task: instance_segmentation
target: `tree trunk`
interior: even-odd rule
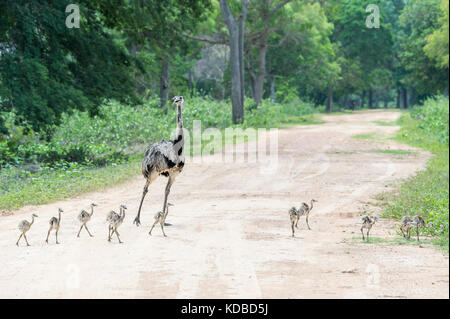
[[[240,40],[243,41],[243,34],[241,39],[238,25],[231,12],[229,6],[226,0],[220,0],[220,5],[224,23],[226,24],[229,31],[230,60],[231,74],[231,82],[232,86],[231,91],[232,113],[232,122],[235,124],[242,123],[244,115],[243,108],[243,96],[242,91],[241,76],[243,76],[243,72],[241,66],[241,49]],[[248,0],[243,0],[242,3],[243,6],[247,4]]]
[[[273,75],[271,75],[270,80],[270,87],[271,99],[275,104],[276,100],[276,96],[275,83],[275,76]]]
[[[244,105],[245,93],[245,88],[244,65],[244,40],[245,26],[245,22],[248,10],[247,5],[249,1],[250,0],[244,0],[242,1],[242,5],[241,12],[242,12],[241,16],[239,20],[239,64],[240,70],[241,100],[241,104]]]
[[[359,107],[363,108],[365,107],[365,106],[366,90],[363,90],[363,93],[361,97],[361,106]]]
[[[345,95],[344,98],[344,102],[343,105],[344,103],[344,108],[347,108],[348,104],[348,95]]]
[[[373,90],[371,89],[369,89],[369,99],[368,104],[369,104],[368,106],[370,109],[373,108]]]
[[[163,58],[162,63],[162,65],[160,77],[160,107],[163,108],[165,113],[167,114],[167,110],[166,105],[168,99],[169,87],[169,64],[167,58]]]
[[[375,96],[375,108],[378,108],[379,106],[379,94],[378,90],[375,90],[374,94]]]
[[[255,100],[255,76],[251,73],[250,72],[249,80],[249,84],[250,94],[253,100],[254,98]]]
[[[400,91],[401,90],[397,89],[397,93],[396,106],[397,108],[401,108],[400,101],[400,95],[401,97]]]
[[[417,103],[417,99],[416,92],[414,88],[411,88],[410,93],[410,97],[409,102],[408,104],[412,106],[413,106]]]
[[[333,89],[331,85],[328,88],[328,94],[326,106],[326,112],[328,113],[332,112],[333,108]]]
[[[191,66],[188,70],[188,88],[190,96],[192,97],[194,92],[194,88],[193,81],[194,83],[193,76],[192,68]]]
[[[262,44],[259,51],[258,72],[256,77],[255,90],[255,101],[258,106],[262,101],[264,90],[264,83],[266,72],[266,63],[267,45],[267,41],[264,37],[262,40]]]
[[[400,99],[400,108],[402,109],[406,109],[408,106],[407,96],[407,92],[406,88],[402,87],[400,91],[401,92]]]

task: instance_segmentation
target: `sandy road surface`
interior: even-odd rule
[[[258,163],[189,163],[173,186],[170,201],[174,203],[167,221],[173,225],[166,228],[167,238],[163,237],[159,228],[155,228],[153,236],[147,235],[155,213],[161,209],[166,178],[160,178],[150,187],[141,218],[142,226],[138,228],[133,224],[144,181],[140,176],[117,186],[44,206],[23,208],[12,215],[0,218],[0,297],[25,298],[59,297],[72,298],[201,298],[449,298],[449,257],[430,246],[400,246],[360,243],[351,238],[359,236],[359,216],[362,210],[376,211],[375,207],[365,206],[376,194],[388,189],[391,182],[410,175],[422,168],[429,155],[423,152],[402,156],[373,152],[377,149],[412,149],[389,140],[374,141],[351,138],[354,134],[375,132],[385,136],[394,133],[397,127],[375,125],[375,120],[394,121],[400,114],[396,112],[375,111],[336,116],[325,116],[326,124],[291,128],[279,131],[278,169],[275,174],[262,174]],[[124,244],[108,243],[105,216],[110,209],[118,209],[119,203],[126,203],[130,209],[120,232]],[[296,238],[291,238],[288,211],[291,206],[313,198],[319,200],[310,216],[311,231],[307,229],[304,220],[300,222]],[[80,239],[75,238],[79,225],[76,218],[78,211],[93,201],[99,204],[89,227],[95,237],[89,238],[84,229]],[[40,217],[27,235],[32,247],[14,246],[18,236],[17,223],[32,212],[38,212]],[[59,245],[55,245],[53,236],[48,246],[44,244],[49,218],[56,214],[57,206],[64,209]],[[376,237],[392,237],[395,233],[395,222],[383,220],[371,230]]]

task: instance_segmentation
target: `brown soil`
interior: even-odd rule
[[[386,139],[374,140],[354,139],[351,135],[373,133],[380,137],[394,134],[398,126],[377,126],[373,121],[395,121],[401,113],[390,111],[368,111],[354,114],[322,117],[327,123],[320,125],[295,127],[279,131],[278,169],[275,174],[264,174],[264,167],[254,163],[188,163],[172,188],[170,199],[175,205],[170,211],[165,230],[168,237],[164,238],[159,227],[154,229],[152,236],[147,235],[155,213],[161,209],[166,178],[160,178],[151,186],[145,202],[139,228],[132,224],[145,180],[140,176],[120,185],[47,205],[23,208],[8,216],[0,216],[0,298],[349,298],[449,298],[449,267],[448,256],[430,245],[408,245],[368,244],[354,238],[360,236],[359,216],[365,211],[378,214],[380,209],[368,204],[375,202],[375,195],[392,188],[392,182],[411,175],[424,167],[428,153]],[[304,219],[300,222],[295,238],[291,237],[288,209],[312,198],[318,200],[310,216],[311,231],[307,229]],[[128,214],[120,230],[122,244],[107,241],[106,214],[112,209],[118,210],[120,203],[128,205]],[[79,225],[76,216],[81,208],[86,208],[93,201],[100,204],[89,224],[93,239],[83,230],[80,238],[75,238]],[[55,245],[53,233],[47,246],[44,242],[50,217],[56,215],[58,206],[65,210],[59,238],[61,245]],[[31,247],[14,246],[19,234],[17,224],[24,218],[28,219],[32,211],[40,215],[27,235]],[[372,228],[372,236],[391,238],[396,236],[397,223],[383,219]],[[387,148],[411,150],[419,153],[399,156],[372,151]]]

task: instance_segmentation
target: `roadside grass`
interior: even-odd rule
[[[285,118],[282,123],[279,124],[278,127],[279,128],[289,127],[295,125],[316,125],[325,123],[325,121],[321,119],[318,115],[307,115],[303,116],[290,116]]]
[[[100,189],[124,182],[132,176],[136,176],[139,172],[140,168],[137,164],[140,160],[137,155],[133,155],[128,162],[120,164],[113,164],[108,166],[95,168],[74,166],[61,169],[44,170],[34,174],[23,171],[17,171],[15,176],[5,176],[5,173],[0,174],[0,209],[5,210],[10,210],[17,209],[26,205],[39,205],[66,198],[75,196],[83,193]],[[3,182],[8,179],[8,183]]]
[[[433,244],[435,240],[428,238],[428,237],[423,239],[421,237],[419,242],[415,237],[412,234],[409,240],[401,236],[397,237],[388,238],[374,237],[369,237],[369,239],[362,240],[362,236],[358,237],[353,237],[346,242],[354,243],[369,244],[375,244],[398,245],[408,245],[417,246],[425,244]]]
[[[371,152],[378,153],[389,154],[402,156],[405,155],[415,155],[419,153],[415,151],[404,150],[388,149],[373,149],[375,150],[371,150]]]
[[[372,123],[374,123],[380,126],[397,126],[398,124],[398,122],[396,121],[388,122],[390,121],[375,121]]]
[[[357,134],[352,136],[352,138],[358,139],[375,140],[379,139],[381,137],[378,134],[374,133],[367,133],[363,134]]]
[[[122,163],[114,163],[101,167],[82,166],[76,163],[69,163],[65,166],[60,168],[45,168],[34,174],[30,172],[18,169],[0,170],[0,210],[14,210],[27,205],[40,205],[119,184],[140,175],[143,152],[129,155],[128,160]],[[227,134],[224,128],[215,131],[220,133],[217,137],[213,136],[204,140],[193,138],[192,129],[190,130],[190,145],[185,148],[186,156],[208,155],[219,152],[226,146],[250,142],[257,139],[256,134],[248,134],[247,128],[231,127],[233,134]],[[318,119],[312,116],[292,117],[292,125],[320,124]]]
[[[401,128],[394,139],[399,142],[430,151],[434,156],[427,161],[426,169],[407,179],[397,184],[395,192],[387,192],[377,195],[376,198],[381,201],[380,205],[384,210],[383,217],[400,219],[404,216],[422,215],[426,222],[433,222],[434,226],[429,229],[425,228],[421,229],[421,234],[433,234],[432,243],[448,252],[449,248],[449,157],[448,134],[448,99],[437,100],[432,99],[423,106],[418,108],[411,113],[404,113],[399,120]],[[435,116],[437,120],[429,121],[428,116]],[[441,125],[435,130],[435,125]],[[442,121],[442,125],[435,122]]]
[[[51,202],[119,184],[140,175],[141,169],[141,163],[144,153],[130,154],[128,161],[119,164],[115,163],[102,167],[87,167],[73,163],[63,168],[44,169],[39,172],[33,174],[27,171],[19,170],[0,170],[0,210],[14,210],[27,205],[39,205]],[[196,156],[212,150],[216,153],[226,146],[252,141],[255,137],[246,135],[245,130],[234,130],[235,136],[225,134],[225,129],[220,130],[221,135],[219,139],[200,140],[194,145],[192,139],[190,147],[186,147],[186,156]]]

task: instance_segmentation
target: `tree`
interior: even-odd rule
[[[349,61],[353,61],[361,67],[362,77],[359,83],[361,91],[367,90],[369,98],[369,107],[373,107],[373,92],[376,86],[371,77],[367,75],[377,69],[391,69],[393,40],[392,35],[392,26],[388,19],[388,12],[390,12],[390,1],[386,0],[352,0],[354,1],[334,2],[333,10],[330,10],[329,16],[335,26],[332,39],[342,51],[342,57]],[[370,4],[379,6],[380,24],[379,28],[369,28],[366,24],[366,19],[368,15],[366,9]]]
[[[437,66],[441,68],[447,68],[448,70],[449,64],[449,0],[442,0],[441,4],[441,8],[443,15],[439,19],[440,28],[436,30],[431,34],[426,37],[426,44],[424,47],[425,54],[431,59],[435,60],[437,62]]]
[[[399,54],[402,65],[407,73],[402,81],[405,86],[413,88],[419,97],[440,92],[444,92],[448,86],[448,68],[442,69],[436,65],[435,61],[425,54],[424,49],[427,43],[427,38],[440,28],[439,21],[443,14],[440,8],[440,0],[409,0],[403,10],[400,16],[400,21],[402,29],[402,33],[399,39],[401,52]]]
[[[220,0],[220,6],[224,22],[228,29],[229,35],[230,56],[231,78],[231,82],[232,86],[231,90],[232,112],[232,121],[234,124],[241,123],[244,118],[244,111],[243,107],[244,103],[244,64],[243,60],[245,19],[248,11],[247,7],[249,0],[241,0],[241,16],[236,20],[232,13],[229,5],[226,0]]]
[[[135,93],[132,72],[135,62],[104,28],[102,13],[97,10],[100,1],[81,0],[77,2],[81,17],[80,28],[67,28],[65,24],[66,17],[65,8],[71,2],[57,0],[35,1],[17,0],[17,1],[0,1],[0,94],[0,110],[17,113],[19,121],[28,121],[34,130],[48,129],[53,124],[58,123],[61,114],[76,109],[88,110],[92,113],[96,113],[97,107],[106,99],[113,98],[126,103],[135,103],[140,100]]]
[[[256,52],[256,63],[249,62],[250,66],[255,63],[257,67],[250,67],[251,73],[254,98],[257,105],[261,103],[263,97],[266,74],[266,58],[269,47],[269,43],[276,30],[279,30],[287,22],[283,19],[285,16],[281,10],[292,0],[264,0],[262,1],[256,1],[251,3],[252,7],[250,9],[249,20],[251,28],[251,33],[247,36],[248,42],[247,40],[248,51]],[[282,38],[279,45],[286,40]],[[285,38],[290,35],[285,34]]]
[[[293,1],[281,10],[279,19],[283,21],[280,25],[269,37],[267,55],[267,70],[269,75],[271,96],[275,96],[275,78],[282,87],[292,92],[280,92],[284,99],[288,99],[294,95],[299,95],[308,99],[327,91],[329,83],[333,83],[339,78],[340,68],[335,56],[335,48],[330,41],[333,25],[327,19],[322,8],[317,3],[311,4],[300,1]],[[257,69],[258,63],[253,62]],[[316,101],[321,104],[324,100]]]
[[[142,0],[114,0],[114,10],[118,10],[123,13],[120,17],[108,20],[109,27],[124,33],[127,46],[133,55],[144,55],[151,51],[154,56],[145,69],[147,74],[145,82],[152,82],[156,72],[159,79],[159,86],[160,106],[167,111],[165,107],[167,102],[170,88],[170,69],[174,60],[181,62],[180,56],[185,56],[187,65],[191,55],[199,52],[190,39],[186,38],[185,33],[194,33],[199,23],[204,20],[209,12],[210,6],[210,0],[168,0],[164,1]],[[104,5],[109,9],[112,5]]]

